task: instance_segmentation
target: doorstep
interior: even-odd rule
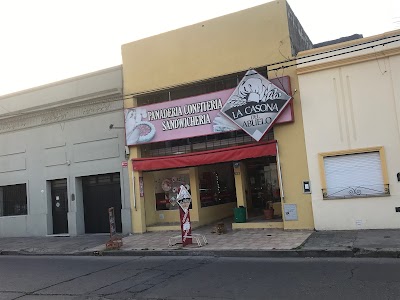
[[[232,223],[232,228],[233,230],[242,229],[283,229],[284,227],[284,222],[282,221],[275,221],[269,222],[265,221],[263,222],[256,222],[236,223]]]
[[[45,236],[47,237],[70,237],[70,234],[69,233],[65,233],[63,234],[49,234]]]

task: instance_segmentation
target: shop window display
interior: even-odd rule
[[[201,207],[205,207],[227,203],[236,202],[236,196],[234,176],[233,168],[232,163],[224,163],[220,164],[208,165],[199,167],[199,171],[200,187],[199,185]]]
[[[184,185],[190,194],[190,179],[188,174],[178,174],[171,171],[166,172],[157,172],[155,176],[155,187],[156,209],[157,211],[164,210],[178,210],[178,205],[176,202],[177,194],[178,196],[180,186]],[[190,204],[190,209],[192,208]]]

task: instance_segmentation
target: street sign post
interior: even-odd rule
[[[192,232],[191,234],[192,229],[191,226],[189,209],[191,201],[191,196],[190,194],[185,187],[186,186],[181,185],[179,193],[177,197],[177,202],[179,206],[180,216],[181,229],[182,241],[182,246],[186,246],[190,244],[192,244]]]
[[[109,224],[110,228],[110,239],[114,239],[112,238],[116,236],[116,231],[115,216],[114,207],[112,207],[108,209]]]

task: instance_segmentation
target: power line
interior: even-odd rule
[[[267,66],[273,66],[278,64],[282,64],[286,62],[295,61],[299,59],[307,58],[328,53],[334,52],[360,46],[369,44],[377,42],[383,40],[391,38],[400,37],[400,33],[395,35],[389,36],[376,39],[369,41],[364,42],[339,48],[337,48],[320,52],[300,57],[295,57],[291,59],[270,64]],[[317,48],[312,48],[315,49],[319,49]]]
[[[380,46],[384,46],[387,44],[388,44],[400,41],[400,39],[398,39],[396,40],[390,41],[383,43],[358,49],[351,50],[343,53],[339,53],[310,60],[301,62],[297,62],[293,64],[285,66],[283,66],[269,70],[269,71],[273,71],[278,70],[283,68],[287,68],[307,63],[313,62],[330,58],[347,54],[360,51],[371,48],[372,49],[375,47]],[[303,59],[303,57],[301,57],[297,59]],[[335,50],[338,51],[340,50]]]
[[[251,67],[255,69],[260,68],[267,68],[267,72],[282,69],[282,67],[272,69],[268,69],[268,67],[285,64],[286,63],[321,55],[325,54],[353,48],[378,42],[387,39],[393,38],[400,37],[400,34],[396,34],[394,35],[380,38],[344,47],[328,50],[300,57],[295,57],[291,59],[272,63],[260,66]],[[186,86],[190,84],[200,84],[219,77],[214,77],[206,79],[190,82],[185,83],[172,86],[165,88],[161,88],[138,93],[127,94],[122,97],[127,98],[147,95],[163,91],[167,91],[173,89]],[[330,56],[304,62],[295,63],[284,67],[285,68],[319,60],[330,58],[336,56],[344,55],[350,53],[388,44],[393,42],[400,41],[399,40],[392,41],[376,44],[372,46],[368,46],[358,50],[353,50],[337,54]],[[237,73],[244,72],[248,70],[241,70],[234,73],[229,74],[225,74],[225,76],[233,76]]]
[[[266,68],[268,72],[274,71],[276,72],[279,70],[303,64],[322,60],[368,49],[372,49],[379,46],[384,46],[388,44],[400,41],[400,39],[398,39],[381,43],[372,45],[369,44],[392,38],[400,37],[400,33],[396,35],[385,37],[353,45],[329,50],[308,55],[294,58],[265,65],[256,67],[253,69]],[[153,93],[175,89],[186,86],[190,84],[198,84],[205,83],[217,77],[209,78],[208,79],[191,82],[186,83],[166,88],[157,89],[140,93],[123,94],[115,97],[111,100],[95,101],[96,104],[118,101],[130,100],[134,97],[148,95]],[[0,114],[0,120],[4,120],[12,117],[30,114],[41,114],[37,111],[17,113],[13,113],[7,110],[2,105],[1,107],[9,113],[2,116]],[[288,65],[284,65],[286,63],[318,56],[329,53],[335,52],[348,49],[349,51],[342,52],[305,61],[298,62]],[[225,75],[224,77],[234,76],[238,73],[247,71],[245,70]],[[269,70],[268,67],[278,65],[283,65]],[[62,107],[54,108],[54,112],[65,107],[65,106]],[[367,45],[366,47],[350,50],[353,48],[362,46]],[[78,107],[84,105],[86,103],[80,103],[74,107]]]

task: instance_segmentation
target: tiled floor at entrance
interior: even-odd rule
[[[230,223],[225,223],[227,230],[225,234],[220,235],[211,232],[215,230],[213,225],[203,227],[193,230],[193,233],[201,234],[205,235],[208,241],[208,245],[196,249],[199,250],[238,250],[242,249],[259,250],[292,249],[300,246],[310,235],[313,231],[285,231],[281,229],[258,229],[232,230]],[[123,245],[122,250],[168,250],[181,248],[180,244],[169,247],[168,244],[169,238],[180,234],[180,231],[169,231],[165,232],[150,232],[143,234],[135,234],[128,236],[123,239]]]
[[[232,226],[235,230],[242,229],[282,229],[285,227],[284,226],[282,218],[278,217],[274,217],[274,219],[266,220],[264,216],[259,215],[257,216],[253,216],[249,217],[245,223],[233,223]]]

